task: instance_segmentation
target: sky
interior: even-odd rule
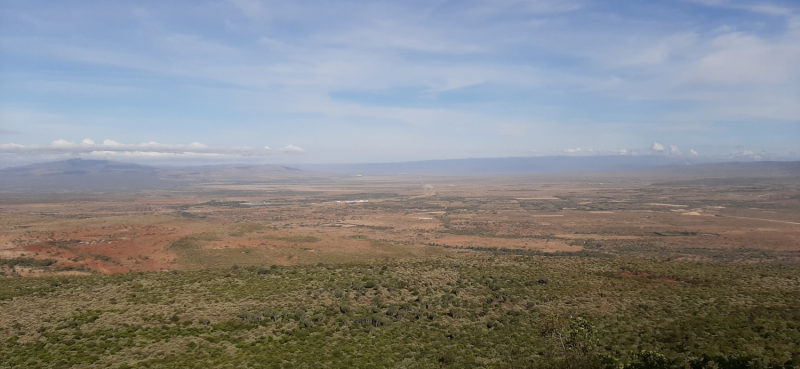
[[[0,166],[77,157],[153,163],[182,162],[321,163],[385,162],[459,158],[573,155],[667,155],[725,160],[800,160],[800,2],[790,1],[677,0],[673,1],[489,0],[441,1],[262,1],[258,0],[124,1],[42,1],[0,0]]]

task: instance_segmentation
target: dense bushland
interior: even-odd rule
[[[6,259],[0,259],[0,266],[17,267],[15,266],[26,267],[46,267],[55,264],[56,262],[55,260],[47,259],[38,259],[27,257],[16,257],[18,258]]]
[[[307,367],[493,367],[504,368],[548,367],[707,368],[788,368],[800,365],[800,274],[796,269],[624,259],[496,255],[435,258],[420,260],[288,267],[270,266],[163,273],[140,273],[51,278],[5,278],[0,286],[0,367],[32,368],[43,367],[179,368],[192,367],[270,368]],[[196,240],[186,240],[184,247],[191,248]]]

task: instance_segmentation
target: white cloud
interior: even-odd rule
[[[688,77],[690,82],[715,83],[780,83],[799,77],[800,73],[796,60],[800,60],[800,42],[793,40],[768,41],[753,35],[740,32],[732,32],[715,37],[708,46],[709,52],[694,64]]]
[[[527,126],[523,124],[501,123],[496,126],[496,130],[499,135],[510,136],[524,136],[527,130]]]
[[[159,152],[137,151],[125,151],[121,152],[117,151],[92,151],[87,154],[91,157],[102,157],[107,158],[111,157],[116,158],[128,158],[137,159],[142,158],[146,159],[150,158],[155,159],[170,159],[174,158],[177,159],[188,158],[192,159],[217,158],[225,157],[227,155],[215,153],[205,153],[185,152],[181,153]]]
[[[691,149],[690,152],[691,155],[698,155],[698,153],[693,149]]]
[[[16,154],[29,156],[59,154],[88,154],[94,156],[100,155],[111,156],[146,157],[202,158],[207,157],[253,157],[280,154],[296,154],[305,153],[305,149],[292,145],[288,145],[280,149],[274,150],[267,147],[263,149],[256,149],[245,147],[210,147],[198,142],[194,142],[188,145],[169,145],[152,142],[137,144],[125,144],[109,139],[104,140],[102,144],[96,144],[90,139],[85,139],[79,144],[61,139],[55,141],[48,146],[8,144],[0,144],[0,154]]]
[[[576,154],[583,153],[583,155],[628,155],[635,154],[635,152],[625,149],[608,149],[602,148],[598,149],[592,148],[585,149],[579,148],[569,148],[567,149],[560,150],[560,152],[571,154]]]
[[[486,52],[486,48],[455,41],[442,36],[440,30],[395,22],[373,22],[366,28],[340,34],[328,41],[339,44],[347,44],[358,48],[408,50],[436,53],[459,54],[464,54]]]
[[[798,10],[766,5],[745,6],[741,2],[707,1],[706,4],[768,14],[775,23],[768,33],[752,25],[762,19],[724,17],[706,22],[670,22],[669,18],[635,18],[610,8],[598,14],[589,2],[590,14],[561,12],[580,10],[581,4],[572,0],[480,0],[445,5],[436,2],[363,4],[343,2],[328,7],[303,2],[267,2],[258,0],[228,0],[228,4],[190,6],[185,10],[198,16],[198,22],[225,20],[229,31],[226,35],[204,33],[205,27],[174,27],[156,6],[141,13],[153,12],[153,23],[135,30],[135,43],[100,42],[76,28],[72,38],[40,37],[42,34],[3,38],[3,48],[14,54],[28,54],[36,59],[107,65],[193,85],[192,94],[219,101],[234,101],[243,121],[268,113],[287,116],[287,121],[302,121],[318,113],[323,120],[358,120],[386,137],[399,125],[431,127],[420,135],[434,141],[454,137],[477,141],[478,126],[493,127],[498,134],[519,136],[538,129],[527,122],[531,117],[558,127],[551,130],[556,133],[534,144],[551,153],[579,142],[582,145],[593,142],[590,132],[573,130],[576,122],[591,116],[593,101],[573,109],[575,89],[591,94],[579,95],[635,103],[642,100],[665,102],[675,109],[645,111],[656,131],[700,127],[704,131],[704,122],[758,121],[772,118],[796,122],[799,112],[796,90],[800,59],[798,31],[784,28],[780,17],[791,17]],[[91,121],[68,110],[34,119],[6,114],[0,118],[6,129],[50,133],[49,140],[98,127],[112,137],[132,137],[122,128],[132,126],[111,121],[137,121],[141,116],[122,118],[124,111]],[[390,98],[375,103],[367,98],[333,99],[336,91],[371,93],[407,88],[428,100],[408,104]],[[326,160],[348,149],[342,137],[322,137],[321,130],[285,130],[287,142],[303,137],[331,144]],[[125,86],[126,78],[80,82],[93,92],[151,93],[149,86]],[[565,96],[550,104],[524,98],[531,103],[492,102],[494,91],[519,91],[519,96],[538,96],[541,93]],[[638,128],[617,134],[604,142],[612,147],[632,147],[650,131]],[[65,25],[76,22],[70,13],[61,18],[32,11],[27,17],[45,26],[48,23]],[[80,76],[65,76],[68,82],[41,76],[40,87],[62,82],[59,93],[74,92]],[[81,128],[56,132],[43,126],[49,122],[71,122]],[[113,150],[174,150],[153,142]],[[191,116],[158,119],[175,127],[189,127]],[[485,153],[495,154],[511,146],[500,139],[486,145]],[[196,137],[200,141],[227,134],[225,125]],[[389,146],[375,140],[363,143],[364,149],[382,153]],[[268,135],[269,125],[241,123],[241,128]],[[274,32],[275,19],[299,32]],[[636,113],[623,113],[618,120],[627,122],[642,120]],[[173,148],[187,152],[205,152],[193,144]],[[298,151],[290,146],[263,151],[289,153]],[[153,120],[134,129],[159,129]],[[597,128],[609,125],[600,119],[593,123]],[[440,103],[437,98],[449,95],[450,103]],[[433,149],[413,150],[425,156]],[[115,92],[107,89],[124,87],[129,90]],[[672,152],[660,145],[656,152]],[[123,145],[112,140],[103,146]],[[467,95],[467,103],[457,100]]]
[[[664,152],[664,146],[657,142],[656,142],[652,145],[651,150],[657,153],[661,153]]]
[[[301,148],[290,144],[282,148],[277,150],[277,151],[285,153],[303,153],[306,151],[305,150]]]
[[[74,142],[70,142],[62,139],[58,139],[60,140],[53,141],[50,146],[53,148],[69,148],[77,146]]]
[[[748,150],[742,149],[743,150],[738,150],[731,153],[729,155],[730,158],[742,159],[746,159],[763,160],[764,156],[768,156],[767,152],[763,151],[759,152],[756,152],[752,150]]]
[[[768,4],[750,4],[737,2],[733,2],[725,0],[690,0],[690,1],[702,4],[707,6],[720,7],[724,8],[745,10],[750,12],[759,13],[777,16],[784,16],[791,17],[795,13],[789,8]],[[758,3],[757,1],[752,3]]]
[[[229,0],[232,5],[241,11],[246,17],[251,18],[256,18],[262,14],[263,7],[261,3],[257,0]]]
[[[670,154],[673,155],[681,155],[682,153],[676,145],[670,145]]]
[[[478,1],[475,6],[462,12],[462,17],[469,19],[504,16],[512,15],[517,16],[522,14],[533,15],[537,14],[560,13],[574,11],[582,8],[582,4],[577,1],[561,1],[541,0],[537,1],[519,0],[488,0],[486,1]]]
[[[731,32],[736,30],[732,27],[728,25],[723,25],[713,30],[714,33],[726,33]]]
[[[614,53],[607,55],[597,55],[600,57],[612,59],[605,61],[610,65],[616,67],[622,67],[643,66],[664,64],[672,58],[685,56],[691,52],[692,48],[696,47],[700,37],[695,33],[691,32],[689,33],[680,33],[668,36],[654,42],[653,44],[644,44],[639,47],[629,47],[621,51],[623,54],[634,53],[631,55],[621,55]]]

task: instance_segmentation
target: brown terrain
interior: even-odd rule
[[[95,192],[3,193],[0,199],[0,259],[29,258],[55,261],[50,267],[0,265],[2,275],[31,276],[56,273],[114,273],[134,271],[161,271],[238,265],[309,264],[482,252],[532,253],[602,257],[630,256],[669,259],[746,263],[800,264],[800,183],[782,180],[745,183],[718,181],[713,183],[671,182],[639,175],[426,177],[424,186],[418,177],[389,176],[305,177],[242,184],[213,182],[170,189]],[[183,239],[185,246],[173,244]]]

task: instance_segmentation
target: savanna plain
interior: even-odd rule
[[[3,192],[0,198],[0,368],[314,368],[319,367],[612,368],[800,368],[800,182],[786,178],[679,180],[641,174],[612,175],[484,176],[302,176],[232,182],[218,180],[164,189],[99,191]]]

